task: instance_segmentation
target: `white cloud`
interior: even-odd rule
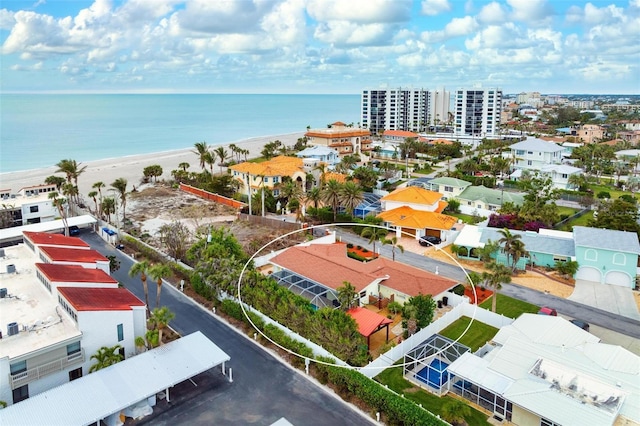
[[[408,21],[411,17],[411,8],[412,4],[411,0],[313,0],[309,0],[307,6],[307,12],[314,19],[321,22],[338,21],[345,21],[363,23],[387,23]]]
[[[343,21],[331,21],[317,27],[314,34],[315,38],[325,43],[329,43],[339,45],[370,45],[390,42],[390,29],[387,25],[381,24],[367,24],[361,25],[354,23]]]
[[[501,4],[494,1],[484,6],[483,7],[477,17],[480,22],[487,24],[496,24],[505,22],[506,18],[506,12]]]
[[[444,32],[446,36],[450,37],[454,37],[467,35],[472,33],[478,29],[478,24],[474,17],[466,16],[462,18],[453,18],[445,27]]]
[[[422,14],[430,16],[434,16],[451,10],[451,5],[448,0],[423,0],[421,4],[421,10]]]
[[[528,23],[532,25],[549,23],[550,19],[554,13],[553,9],[547,1],[548,0],[506,0],[508,5],[512,8],[511,18],[514,20]]]

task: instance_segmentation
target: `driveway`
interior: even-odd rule
[[[575,289],[568,299],[583,304],[595,307],[599,309],[636,320],[640,320],[640,314],[634,296],[633,291],[629,288],[613,285],[607,285],[585,280],[576,280]]]

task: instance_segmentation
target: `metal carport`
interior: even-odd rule
[[[118,416],[121,411],[162,391],[168,392],[169,388],[194,376],[221,364],[224,374],[224,363],[230,360],[229,356],[199,331],[101,370],[29,398],[21,402],[0,410],[0,425],[85,425],[96,424],[112,415]]]

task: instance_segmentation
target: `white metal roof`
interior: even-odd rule
[[[23,231],[38,232],[45,232],[57,230],[64,228],[64,224],[62,219],[15,227],[0,229],[0,241],[10,240],[22,238],[23,234]],[[82,215],[68,218],[67,219],[68,226],[81,226],[96,223],[96,219],[92,216],[88,215]]]
[[[466,224],[462,229],[458,235],[455,240],[455,245],[459,246],[463,246],[473,248],[483,247],[485,245],[480,240],[482,236],[482,231],[478,226]]]
[[[532,342],[552,346],[563,347],[573,347],[589,343],[597,343],[601,340],[596,336],[585,331],[561,317],[544,315],[540,315],[525,313],[518,317],[512,324],[502,327],[494,337],[493,341],[504,345],[508,339],[514,335],[520,335]]]
[[[88,375],[82,378],[65,384],[8,407],[0,411],[0,425],[82,425],[95,424],[99,420],[118,412],[163,390],[229,360],[229,356],[199,331],[182,338]]]
[[[485,359],[474,355],[466,351],[463,355],[447,367],[447,371],[451,374],[461,377],[495,393],[501,395],[511,386],[513,380],[488,368],[489,362]]]

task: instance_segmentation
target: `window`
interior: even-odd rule
[[[124,340],[124,337],[123,324],[118,324],[117,327],[118,340],[119,342]]]
[[[10,371],[11,375],[13,375],[24,372],[28,369],[27,368],[26,360],[23,361],[14,363],[10,365]]]
[[[453,187],[449,186],[445,186],[444,189],[445,192],[453,192]]]
[[[530,166],[532,165],[532,160],[527,160],[527,165]]]
[[[28,385],[24,385],[20,387],[13,390],[13,402],[14,404],[29,398],[28,387]]]
[[[585,250],[585,256],[584,254],[585,260],[593,261],[597,261],[597,251],[593,249],[589,249]]]
[[[67,356],[80,352],[81,349],[80,342],[79,340],[78,342],[72,343],[68,345],[67,346]]]
[[[533,151],[528,151],[527,154],[532,155],[533,153]]]
[[[565,179],[569,178],[568,177],[568,175],[566,174],[562,174],[562,178]]]
[[[626,263],[626,258],[625,254],[621,253],[615,253],[613,257],[612,263],[616,265],[625,265]]]
[[[274,176],[273,179],[273,183],[275,184],[279,183],[279,176]]]
[[[82,377],[82,369],[81,367],[70,371],[69,372],[69,381],[72,381]]]
[[[30,206],[30,213],[37,213],[39,211],[39,207],[37,205],[35,206]]]
[[[360,292],[359,296],[361,297],[359,298],[363,298],[366,297],[366,290],[361,292]]]

